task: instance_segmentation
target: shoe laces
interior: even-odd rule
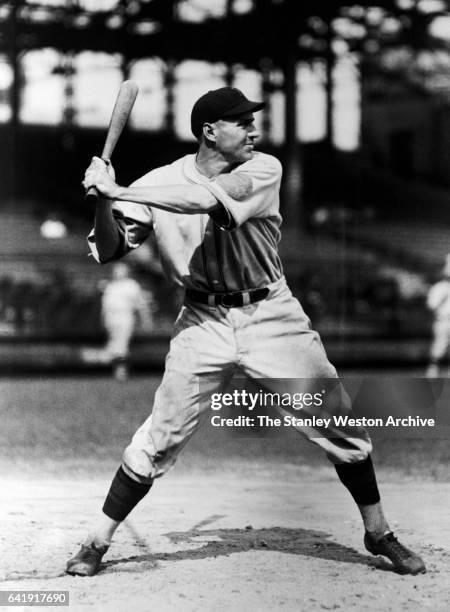
[[[393,554],[394,554],[400,559],[408,559],[411,555],[407,548],[401,544],[392,532],[385,536],[385,541],[389,543],[389,546]]]
[[[102,548],[97,548],[94,543],[92,543],[88,545],[82,545],[83,551],[84,556],[90,560],[94,560],[98,559],[99,556],[102,556],[103,552]]]

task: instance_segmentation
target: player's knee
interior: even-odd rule
[[[125,450],[122,457],[122,463],[124,470],[141,482],[146,483],[150,482],[157,478],[161,477],[174,463],[176,458],[173,453],[158,451],[152,454],[143,450],[132,443]]]
[[[372,445],[370,444],[365,448],[359,448],[350,453],[349,454],[347,463],[351,463],[351,464],[364,462],[370,456],[372,449]]]
[[[364,462],[372,454],[372,444],[369,438],[366,440],[362,439],[355,443],[342,446],[335,446],[332,451],[327,453],[328,459],[334,464],[354,464]]]
[[[154,479],[156,476],[155,471],[156,473],[155,467],[150,458],[144,451],[131,445],[129,445],[123,453],[122,460],[125,471],[129,470],[134,475],[142,482],[147,482]]]

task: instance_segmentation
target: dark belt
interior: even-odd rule
[[[269,288],[265,287],[265,288],[221,294],[210,293],[188,289],[186,291],[186,296],[189,300],[211,306],[216,306],[220,305],[227,308],[240,307],[257,302],[266,298],[269,293]]]

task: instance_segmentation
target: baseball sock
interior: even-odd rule
[[[370,455],[362,462],[351,464],[340,464],[335,466],[338,475],[341,481],[349,491],[357,504],[362,517],[365,529],[372,537],[378,538],[390,531],[389,526],[385,518],[380,501],[380,497],[377,485],[375,473],[372,461]]]
[[[124,471],[121,466],[115,475],[103,506],[103,512],[110,518],[116,521],[123,521],[138,503],[148,492],[152,485],[140,483],[129,477]]]
[[[363,506],[376,504],[380,501],[380,497],[377,484],[376,477],[370,454],[364,461],[356,463],[335,464],[335,468],[339,478],[344,485],[349,491],[355,501],[359,506]]]
[[[370,534],[374,539],[378,539],[390,531],[389,526],[384,515],[381,503],[375,503],[377,504],[365,505],[358,505],[361,514],[366,532]]]

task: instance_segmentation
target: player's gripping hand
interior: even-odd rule
[[[91,163],[85,172],[84,179],[82,182],[83,187],[87,190],[91,187],[95,187],[105,199],[114,199],[117,193],[119,187],[115,181],[115,172],[110,162],[107,162],[98,157],[93,157]]]

